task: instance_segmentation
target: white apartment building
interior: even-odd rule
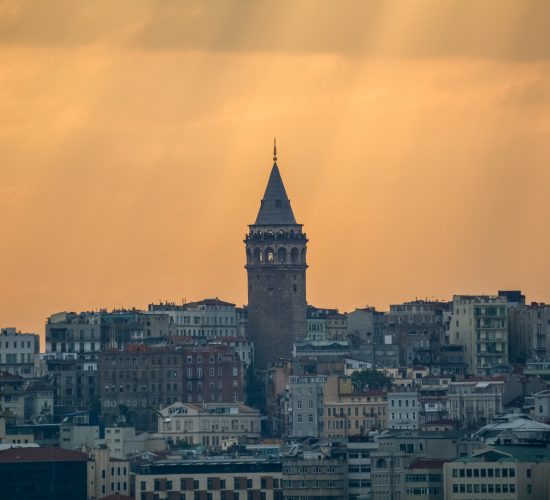
[[[125,459],[129,456],[148,451],[153,452],[158,451],[162,451],[166,449],[166,444],[165,439],[152,435],[149,432],[137,433],[134,427],[106,427],[105,432],[105,444],[110,451],[111,457],[121,459]]]
[[[2,328],[0,331],[0,371],[4,371],[13,374],[28,378],[37,376],[39,371],[39,336],[35,334],[18,332],[15,328]]]
[[[150,304],[148,308],[149,313],[162,312],[168,315],[172,324],[176,326],[176,330],[177,336],[212,338],[229,337],[238,337],[243,331],[240,318],[239,319],[235,304],[229,303],[214,297],[214,299],[206,299],[196,302],[192,302],[179,305],[174,303],[170,303]]]
[[[490,379],[485,379],[477,377],[450,383],[448,394],[449,406],[449,419],[459,421],[467,425],[479,425],[489,422],[498,414],[503,412],[504,395],[506,390],[506,377],[501,377]]]
[[[420,415],[421,406],[420,406],[417,392],[391,392],[387,394],[388,414],[388,428],[395,429],[419,429]]]
[[[259,441],[261,432],[260,423],[260,411],[239,403],[207,403],[203,405],[177,402],[161,410],[158,419],[158,436],[176,442],[180,440],[190,444],[221,447],[226,441],[235,440],[244,444],[248,443],[252,444]]]
[[[326,375],[318,375],[316,376],[290,376],[288,387],[288,418],[287,435],[290,437],[320,437],[323,430],[324,392],[327,379]]]
[[[499,365],[508,364],[508,320],[507,309],[508,305],[506,297],[494,296],[475,296],[455,295],[453,299],[452,312],[449,316],[448,337],[450,344],[461,345],[465,348],[465,361],[468,366],[468,373],[482,376],[491,374],[492,370]]]

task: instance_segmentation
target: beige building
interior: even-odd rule
[[[372,390],[363,394],[340,396],[338,401],[330,402],[325,402],[324,407],[323,430],[323,436],[331,438],[364,435],[373,430],[384,430],[387,426],[387,392],[379,390]]]
[[[263,499],[268,500],[282,500],[282,461],[243,457],[236,459],[229,458],[205,460],[172,460],[168,462],[157,462],[142,468],[135,476],[135,500],[147,500],[152,499],[165,500],[169,499],[188,500],[194,499],[229,500]]]
[[[166,440],[146,432],[140,433],[136,433],[135,427],[107,427],[105,430],[105,444],[110,451],[111,457],[115,458],[124,459],[131,455],[133,455],[147,451],[154,452],[166,450]]]
[[[192,444],[221,447],[225,441],[236,439],[242,443],[254,443],[260,440],[260,411],[239,403],[207,403],[202,405],[190,403],[181,403],[177,402],[163,409],[159,413],[158,427],[160,436],[174,442],[180,440]]]
[[[506,297],[494,296],[475,296],[455,295],[453,299],[452,312],[449,316],[448,339],[450,344],[465,346],[465,361],[468,366],[468,373],[478,375],[490,375],[494,367],[508,363],[508,317],[507,313],[508,303]]]
[[[503,412],[503,405],[522,394],[521,383],[517,378],[501,376],[492,378],[471,377],[461,381],[451,382],[448,393],[449,407],[449,418],[469,425],[482,425],[490,421],[497,415]]]
[[[93,500],[116,494],[126,495],[130,495],[130,465],[128,461],[116,459],[110,456],[110,451],[106,448],[93,449],[89,452],[88,471],[88,499]]]
[[[99,426],[95,425],[75,425],[71,423],[65,423],[60,425],[60,446],[65,449],[73,450],[85,448],[92,448],[96,446],[96,442],[99,438]]]
[[[550,449],[540,447],[511,446],[495,446],[479,450],[466,457],[460,458],[444,465],[445,499],[450,500],[457,500],[477,498],[516,500],[534,500],[549,498]]]

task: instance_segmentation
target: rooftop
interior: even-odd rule
[[[14,463],[37,462],[66,461],[87,461],[89,456],[85,453],[52,447],[42,447],[40,448],[13,448],[0,452],[0,463]]]

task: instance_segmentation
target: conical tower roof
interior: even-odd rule
[[[273,165],[269,179],[256,220],[255,225],[297,225],[283,182],[276,161]]]

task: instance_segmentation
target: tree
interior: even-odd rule
[[[354,372],[351,377],[352,383],[356,392],[363,392],[374,389],[383,389],[385,390],[390,389],[393,384],[393,380],[385,374],[375,369],[368,369],[360,371]]]

